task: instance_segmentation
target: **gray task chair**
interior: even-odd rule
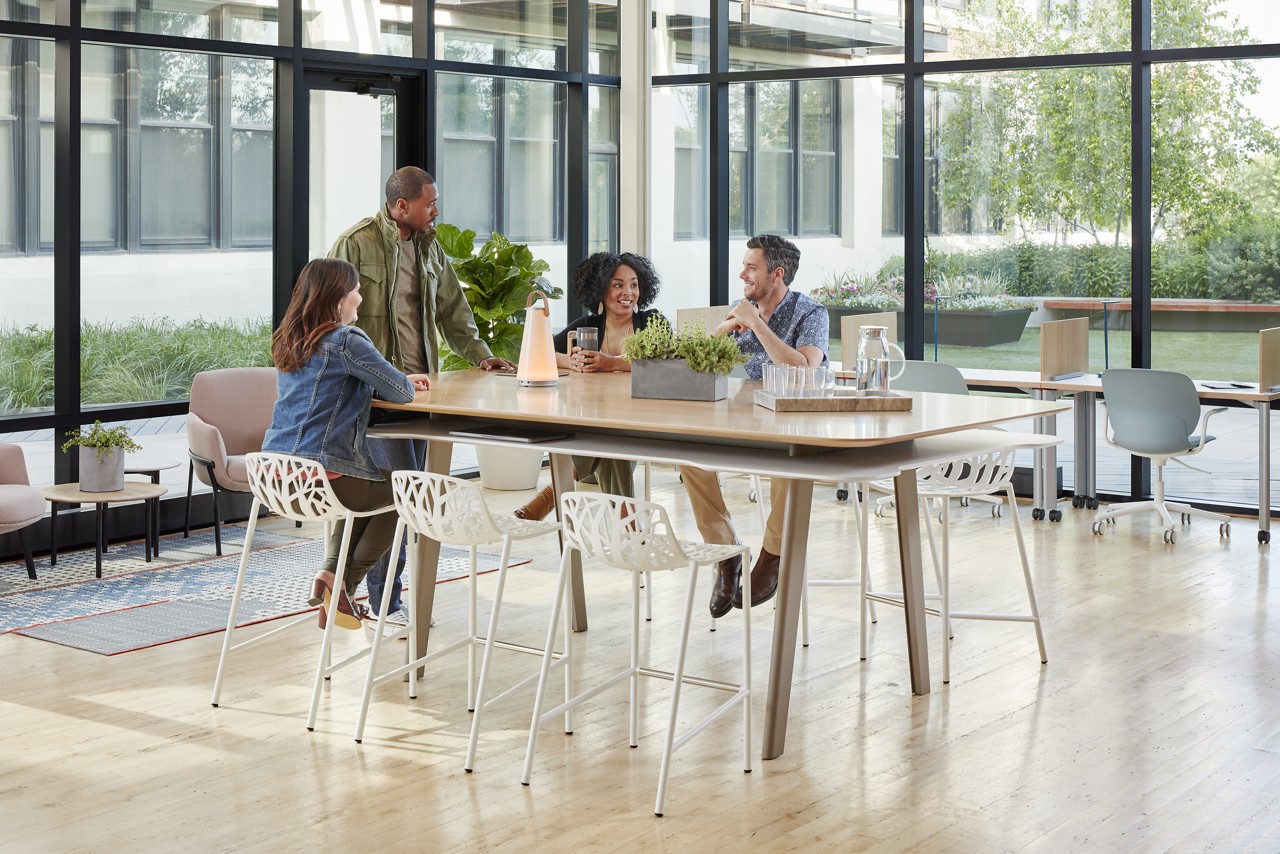
[[[1101,374],[1107,423],[1102,436],[1107,444],[1129,454],[1149,458],[1154,466],[1153,499],[1114,505],[1099,514],[1093,525],[1093,532],[1101,536],[1105,525],[1120,516],[1150,511],[1158,514],[1165,528],[1164,541],[1171,544],[1176,541],[1176,526],[1170,511],[1179,512],[1184,525],[1194,516],[1218,521],[1220,537],[1230,537],[1230,517],[1165,500],[1164,465],[1171,460],[1194,469],[1179,458],[1199,454],[1214,437],[1207,432],[1208,421],[1212,416],[1225,411],[1225,406],[1202,411],[1193,381],[1184,374],[1171,371],[1144,369],[1110,369]]]
[[[245,455],[261,451],[266,430],[270,427],[277,394],[277,372],[275,368],[245,367],[198,372],[193,379],[187,425],[190,460],[184,536],[189,536],[193,476],[212,488],[216,555],[222,554],[219,496],[224,491],[250,493]]]

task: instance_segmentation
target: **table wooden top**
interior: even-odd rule
[[[762,386],[759,381],[730,379],[728,398],[714,402],[637,399],[630,396],[630,374],[570,374],[552,388],[521,388],[513,378],[475,369],[431,375],[431,390],[417,393],[412,404],[375,402],[375,406],[411,411],[518,421],[584,430],[675,435],[688,440],[804,445],[831,448],[859,448],[895,443],[1068,410],[1069,404],[989,397],[912,393],[914,408],[904,412],[775,412],[754,404],[751,395]]]
[[[41,492],[47,500],[62,503],[92,503],[96,504],[146,500],[160,497],[168,491],[166,486],[147,482],[125,481],[123,490],[104,492],[85,492],[80,489],[80,483],[71,483],[59,484],[42,488]]]

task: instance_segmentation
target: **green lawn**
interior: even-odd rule
[[[1226,379],[1257,382],[1258,373],[1258,334],[1250,332],[1217,332],[1166,331],[1153,333],[1153,367],[1180,371],[1198,379]],[[963,368],[1017,370],[1039,370],[1039,329],[1027,328],[1017,343],[981,348],[942,345],[938,349],[937,359]],[[1112,330],[1109,335],[1110,367],[1124,367],[1129,365],[1130,332]],[[1104,368],[1104,338],[1101,330],[1090,330],[1090,372],[1101,372]],[[830,356],[833,361],[841,360],[840,342],[833,338],[830,343]],[[934,360],[934,346],[926,343],[924,359]]]

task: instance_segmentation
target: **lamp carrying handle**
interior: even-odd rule
[[[546,294],[539,290],[534,290],[528,296],[526,304],[526,311],[533,307],[535,299],[541,298],[542,302],[541,311],[549,317],[550,311],[548,298]]]

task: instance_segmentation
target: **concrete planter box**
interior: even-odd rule
[[[937,312],[939,344],[946,345],[981,347],[1018,342],[1031,314],[1031,309],[970,310],[942,309]],[[833,336],[838,336],[842,316],[876,313],[881,309],[827,306]],[[934,311],[925,310],[925,343],[934,343]],[[899,333],[904,327],[903,311],[898,311],[897,318]]]
[[[643,359],[632,362],[632,398],[713,401],[727,398],[728,377],[724,375],[691,371],[684,360],[668,359]]]
[[[124,483],[123,472],[125,453],[121,448],[115,448],[103,452],[99,462],[96,449],[91,447],[80,447],[79,481],[81,490],[85,492],[110,492],[123,490]]]

